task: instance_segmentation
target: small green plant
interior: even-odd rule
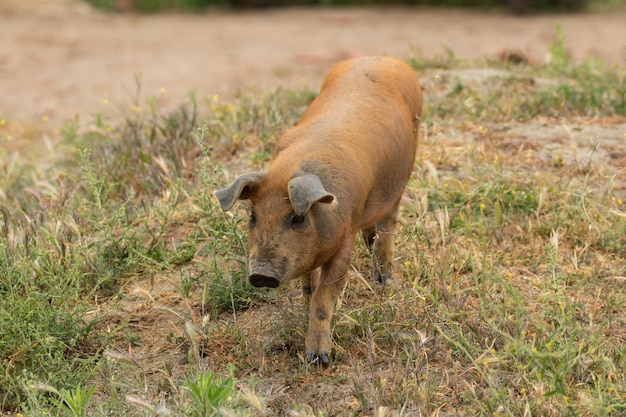
[[[233,312],[244,306],[248,306],[254,298],[258,298],[263,292],[250,286],[247,281],[247,265],[245,259],[246,248],[242,217],[238,215],[231,218],[222,213],[211,192],[218,188],[218,179],[221,172],[221,166],[212,164],[210,157],[210,149],[206,144],[208,132],[208,128],[205,124],[195,132],[195,138],[202,152],[203,159],[200,163],[200,176],[203,186],[200,195],[201,206],[205,212],[204,217],[213,220],[209,222],[203,222],[199,225],[201,232],[211,237],[204,253],[208,259],[201,264],[206,275],[212,278],[205,285],[203,304],[214,314],[222,310]]]
[[[56,412],[54,415],[61,415],[67,417],[85,417],[90,414],[88,412],[91,400],[96,390],[96,383],[88,387],[79,382],[72,388],[62,388],[57,390],[53,385],[35,382],[30,384],[25,388],[29,395],[29,399],[33,410],[41,409],[46,397]],[[38,396],[37,393],[45,393],[52,396],[47,397]]]
[[[236,379],[231,375],[227,377],[220,376],[209,371],[195,375],[187,380],[186,384],[191,400],[191,415],[194,417],[211,417],[219,414],[222,407],[231,408],[237,404],[236,391]]]
[[[58,393],[58,398],[52,401],[62,413],[69,417],[86,417],[88,406],[96,388],[96,384],[92,384],[91,387],[83,387],[79,382],[74,388],[69,390],[61,389]]]
[[[568,73],[572,64],[571,58],[565,47],[564,37],[562,28],[560,24],[557,24],[555,30],[555,41],[550,46],[550,57],[549,70],[553,72],[556,76]]]

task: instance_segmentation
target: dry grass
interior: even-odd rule
[[[396,278],[385,288],[370,282],[367,251],[360,245],[354,255],[351,277],[335,320],[332,365],[324,369],[307,365],[302,355],[307,319],[296,282],[274,292],[253,290],[246,282],[245,211],[224,217],[210,193],[231,176],[265,163],[280,132],[296,122],[314,94],[279,91],[241,97],[231,104],[210,99],[199,105],[193,96],[179,111],[162,115],[157,107],[131,112],[123,123],[109,125],[104,115],[88,126],[67,125],[58,133],[49,132],[52,152],[42,155],[6,151],[0,158],[0,326],[5,330],[0,346],[0,407],[30,415],[142,415],[450,416],[499,415],[522,416],[618,416],[626,413],[626,287],[626,170],[624,68],[600,68],[598,63],[571,64],[555,45],[553,64],[535,69],[506,63],[460,63],[451,55],[430,62],[416,57],[428,101],[416,168],[405,195],[397,238]],[[0,140],[7,140],[7,123],[0,127]]]

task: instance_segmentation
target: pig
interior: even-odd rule
[[[238,200],[249,200],[251,209],[248,227],[249,281],[253,286],[274,288],[294,278],[300,278],[303,296],[309,307],[309,325],[305,341],[306,357],[310,363],[328,364],[331,345],[331,320],[340,294],[343,290],[356,237],[361,233],[372,256],[372,278],[384,284],[392,273],[394,231],[400,200],[414,165],[422,107],[422,91],[413,68],[401,61],[388,56],[354,58],[335,64],[324,79],[318,96],[314,99],[297,125],[287,130],[279,139],[267,171],[243,173],[225,188],[213,192],[223,211],[229,211]]]

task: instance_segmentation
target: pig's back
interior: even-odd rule
[[[307,110],[300,123],[281,138],[277,146],[274,164],[288,163],[294,168],[316,171],[330,191],[339,195],[339,200],[354,206],[353,210],[359,218],[354,220],[359,227],[367,227],[384,217],[400,198],[413,166],[417,144],[417,128],[422,109],[421,90],[414,71],[402,61],[387,57],[369,57],[345,61],[334,66],[324,81],[320,93]]]

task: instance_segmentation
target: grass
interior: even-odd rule
[[[88,125],[69,124],[60,128],[47,154],[0,151],[0,379],[0,409],[25,415],[116,415],[143,416],[282,415],[315,416],[397,415],[622,416],[626,411],[626,290],[626,209],[624,67],[591,60],[573,63],[557,41],[549,64],[457,60],[452,52],[428,61],[417,54],[410,62],[423,78],[426,106],[416,170],[407,188],[397,238],[396,278],[387,288],[375,285],[361,272],[370,270],[366,248],[358,244],[350,279],[334,322],[334,351],[329,369],[308,366],[302,355],[307,319],[295,282],[274,292],[253,289],[246,281],[245,209],[228,216],[220,211],[210,192],[237,174],[266,164],[279,134],[297,121],[315,93],[283,90],[245,94],[228,104],[216,97],[200,100],[193,95],[178,110],[164,115],[151,99],[136,103],[121,123],[100,114]],[[0,124],[0,141],[7,140],[8,122]],[[20,133],[10,129],[12,142]]]
[[[451,50],[434,60],[424,61],[417,50],[411,64],[419,70],[438,69],[443,71],[430,82],[431,93],[438,96],[430,110],[436,120],[467,119],[474,121],[484,120],[496,122],[513,121],[523,122],[543,116],[553,118],[623,116],[626,112],[626,72],[623,67],[623,63],[610,65],[600,59],[589,58],[582,63],[574,63],[564,48],[561,28],[557,25],[555,41],[551,49],[551,62],[546,65],[539,65],[532,71],[527,71],[526,57],[521,56],[522,62],[510,58],[495,62],[487,61],[479,65],[495,69],[488,77],[461,79],[453,69],[475,67],[476,63],[460,61]]]

